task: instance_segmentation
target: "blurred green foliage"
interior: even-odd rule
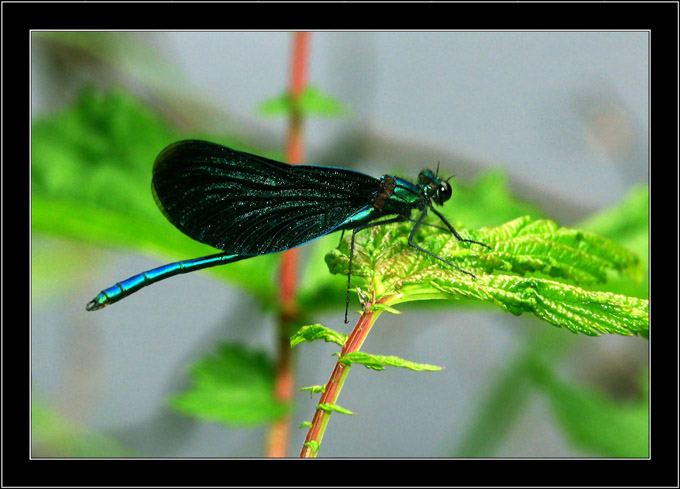
[[[335,98],[323,93],[320,88],[312,85],[308,85],[303,92],[298,103],[297,108],[303,117],[316,116],[336,117],[347,114],[348,110],[340,101]],[[295,108],[290,95],[287,92],[278,96],[266,100],[258,106],[258,111],[261,115],[270,117],[279,116],[284,116],[288,117]]]
[[[242,347],[233,345],[221,344],[215,354],[202,358],[191,367],[192,386],[186,391],[173,397],[169,404],[177,411],[203,420],[221,422],[231,425],[252,425],[275,420],[286,414],[290,407],[282,404],[274,398],[274,366],[265,354],[252,352]]]
[[[32,457],[125,457],[140,456],[111,438],[83,427],[81,424],[67,418],[50,408],[43,402],[37,399],[34,393],[31,408]]]
[[[558,424],[569,441],[589,455],[611,457],[648,457],[649,438],[648,427],[649,421],[647,377],[646,369],[640,379],[641,394],[634,400],[626,400],[616,399],[600,389],[591,386],[575,384],[563,378],[544,359],[526,364],[528,378],[544,393],[549,401],[549,406]]]
[[[649,201],[649,189],[647,185],[640,185],[633,188],[624,199],[616,205],[594,215],[577,224],[578,228],[598,233],[613,240],[632,251],[640,258],[641,264],[640,274],[643,279],[638,281],[630,280],[623,276],[615,274],[610,274],[607,285],[598,287],[599,290],[612,290],[627,295],[647,299],[649,294]]]
[[[561,372],[569,358],[569,354],[578,343],[578,337],[561,335],[557,330],[541,328],[530,332],[513,357],[486,390],[485,397],[478,403],[469,419],[464,433],[451,434],[454,447],[449,454],[455,457],[491,457],[495,454],[531,404],[537,397],[545,399],[555,423],[567,442],[586,456],[607,457],[647,457],[649,444],[648,381],[646,368],[639,372],[638,383],[641,389],[633,399],[619,399],[606,392],[602,388],[567,378]]]

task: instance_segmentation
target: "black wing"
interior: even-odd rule
[[[227,252],[242,255],[257,255],[287,250],[332,231],[357,211],[372,203],[375,193],[380,187],[380,180],[352,170],[321,166],[291,165],[203,141],[189,140],[175,143],[164,149],[156,159],[153,171],[152,190],[157,204],[166,217],[181,231],[192,238]]]

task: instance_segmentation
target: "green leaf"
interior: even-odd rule
[[[311,441],[306,442],[302,445],[310,448],[312,452],[316,453],[318,452],[320,447],[320,443],[319,442],[315,440],[311,440]]]
[[[158,119],[150,110],[122,91],[113,91],[107,94],[91,90],[84,90],[73,105],[60,112],[41,118],[34,122],[32,130],[32,179],[32,195],[70,202],[91,202],[102,208],[114,209],[119,212],[153,216],[158,212],[150,194],[151,168],[157,153],[176,138],[173,132]]]
[[[518,273],[539,271],[550,276],[563,278],[576,283],[606,282],[606,270],[626,271],[639,281],[639,257],[611,240],[585,231],[562,228],[558,228],[557,224],[549,220],[541,220],[535,221],[528,217],[523,217],[494,228],[485,228],[480,231],[480,238],[493,244],[495,256],[512,265],[511,270]],[[498,268],[494,262],[490,268]]]
[[[558,227],[554,222],[523,217],[500,226],[460,231],[462,237],[486,243],[491,247],[490,251],[478,245],[460,242],[437,228],[421,226],[415,239],[422,247],[476,275],[472,278],[407,245],[411,223],[374,227],[367,233],[357,235],[354,252],[353,275],[375,288],[378,299],[390,306],[404,302],[429,299],[462,298],[491,302],[516,315],[529,311],[552,324],[590,335],[608,333],[648,335],[648,300],[608,292],[596,291],[564,283],[568,281],[587,285],[606,280],[608,269],[627,273],[635,279],[639,277],[639,260],[636,255],[612,241],[589,232]],[[347,239],[325,257],[331,273],[347,273],[349,246]],[[561,281],[548,279],[546,275]]]
[[[313,341],[319,339],[323,339],[327,342],[333,342],[343,347],[348,336],[346,335],[327,328],[320,324],[313,324],[315,325],[302,326],[291,338],[291,348],[304,341]]]
[[[606,292],[590,291],[581,288],[543,279],[501,275],[491,275],[477,280],[475,284],[459,284],[453,281],[438,282],[435,278],[431,283],[434,287],[452,296],[471,298],[493,302],[506,311],[518,315],[524,312],[532,312],[538,317],[557,326],[565,327],[575,333],[583,333],[594,336],[604,333],[617,333],[623,335],[639,334],[647,338],[648,331],[648,301],[640,299]]]
[[[317,409],[320,409],[328,413],[337,412],[348,415],[354,415],[355,413],[334,403],[321,403],[317,405]]]
[[[649,245],[649,189],[647,185],[642,185],[632,189],[622,201],[612,207],[590,217],[579,224],[580,228],[594,232],[614,240],[632,250],[641,258],[641,268],[640,275],[646,279],[637,283],[620,276],[608,277],[608,290],[647,299],[649,295],[648,267]]]
[[[416,363],[394,356],[390,356],[370,354],[358,351],[343,355],[339,361],[348,365],[355,364],[362,364],[367,368],[377,370],[384,370],[386,366],[405,368],[416,371],[438,371],[444,368],[433,365]]]
[[[384,311],[393,314],[398,315],[402,314],[402,312],[386,304],[378,303],[371,306],[371,310],[376,311]]]
[[[274,399],[274,369],[269,359],[262,353],[248,351],[241,347],[223,344],[219,348],[216,354],[201,359],[195,363],[191,370],[193,383],[190,389],[170,399],[170,406],[182,413],[199,419],[224,423],[230,425],[252,425],[276,420],[288,412],[290,407]]]
[[[299,101],[298,108],[304,116],[336,116],[344,114],[348,111],[341,102],[335,98],[325,94],[317,87],[312,85],[308,85],[303,92]],[[259,113],[266,116],[289,116],[294,110],[294,104],[289,93],[285,93],[267,100],[260,104],[258,108]]]
[[[310,397],[311,397],[316,393],[321,393],[325,392],[325,386],[321,385],[312,385],[314,386],[309,386],[301,388],[299,389],[302,391],[309,391],[310,393]]]

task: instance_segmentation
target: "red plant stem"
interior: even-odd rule
[[[292,109],[289,121],[287,151],[287,159],[290,164],[299,164],[303,162],[304,155],[303,132],[303,115],[299,108],[299,102],[306,86],[309,43],[310,32],[295,32],[293,42],[293,50],[289,92],[292,102]],[[289,319],[297,315],[297,307],[295,303],[295,296],[297,288],[298,250],[293,249],[284,253],[281,267],[280,276],[281,291],[280,298],[284,319]]]
[[[376,320],[382,311],[378,310],[371,310],[372,301],[367,306],[352,332],[347,339],[341,351],[340,356],[320,398],[319,404],[335,404],[349,372],[351,365],[342,362],[342,357],[347,354],[359,351],[362,345]],[[307,458],[316,457],[317,452],[308,442],[321,443],[331,413],[317,407],[311,426],[308,432],[300,454],[300,458]],[[388,301],[390,297],[385,297],[375,303],[383,303]]]
[[[298,268],[298,248],[284,252],[279,273],[280,293],[279,297],[280,309],[280,316],[278,332],[278,362],[275,381],[275,397],[282,402],[289,403],[293,399],[294,373],[290,349],[290,327],[298,314],[298,307],[296,299]],[[306,86],[309,43],[310,32],[295,32],[293,40],[289,91],[292,109],[289,121],[287,149],[287,161],[292,164],[299,164],[303,162],[304,149],[303,140],[303,115],[299,108],[299,101]],[[270,429],[267,451],[269,457],[287,457],[290,437],[291,417],[286,417],[273,423]]]
[[[278,345],[277,350],[279,354],[276,371],[275,386],[275,398],[281,402],[290,403],[292,400],[294,388],[294,371],[291,359],[291,355],[290,340],[287,334],[283,334],[284,331],[288,331],[288,323],[282,322],[279,330]],[[267,447],[267,456],[276,458],[288,456],[288,448],[290,444],[291,424],[291,418],[287,416],[273,422],[269,429]]]
[[[289,92],[292,103],[292,111],[290,115],[288,138],[287,154],[288,162],[292,164],[298,164],[302,163],[304,158],[303,149],[303,115],[299,107],[299,102],[303,94],[307,84],[307,72],[310,32],[294,32],[292,61],[291,59],[292,68],[290,75],[290,81]]]

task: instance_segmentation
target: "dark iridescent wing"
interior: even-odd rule
[[[372,203],[375,193],[380,187],[380,180],[352,170],[321,166],[291,165],[203,141],[188,140],[172,144],[160,153],[154,165],[152,187],[155,200],[164,214],[178,229],[192,238],[227,252],[242,255],[258,255],[286,250],[332,231],[353,214]]]

